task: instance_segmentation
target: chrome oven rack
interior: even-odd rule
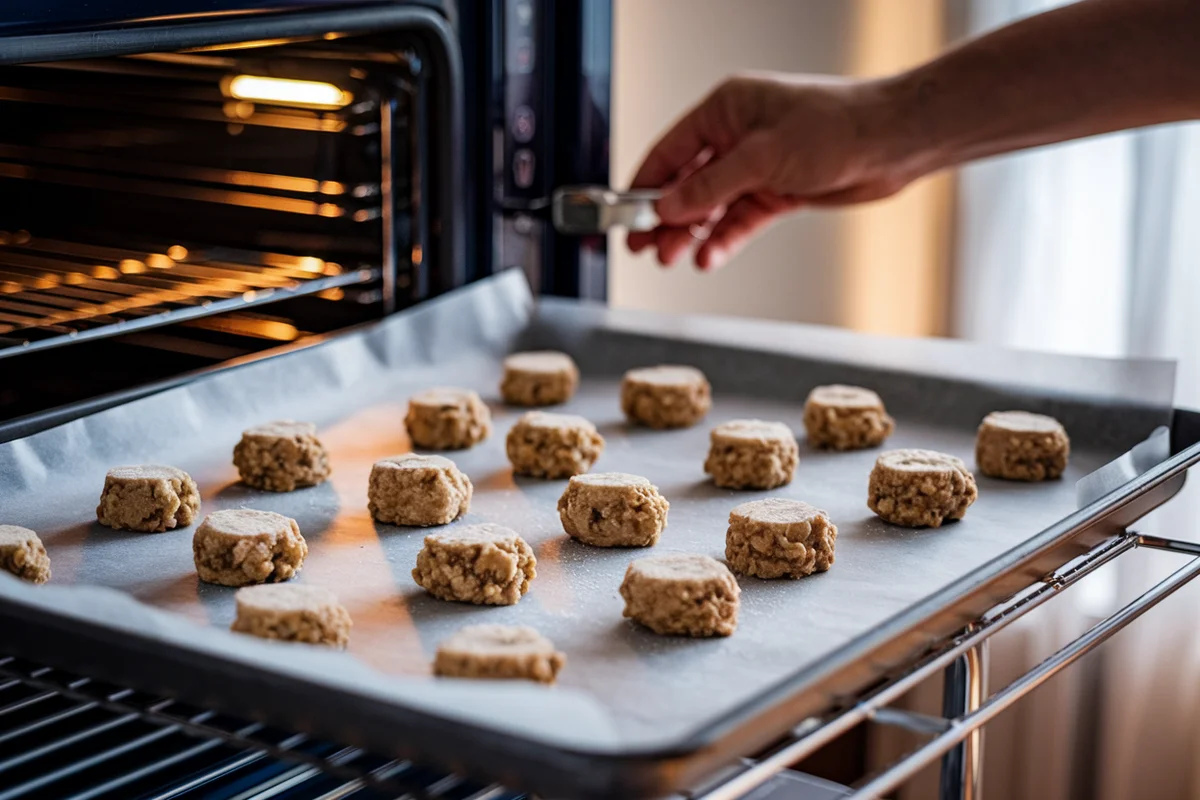
[[[0,654],[0,800],[67,798],[74,800],[130,800],[137,798],[160,800],[303,798],[362,800],[522,800],[523,794],[348,747],[242,720]]]
[[[383,269],[377,264],[343,265],[318,258],[220,248],[195,248],[178,244],[148,245],[129,249],[41,238],[24,231],[0,231],[0,358],[92,338],[99,338],[191,320],[307,294],[340,301],[347,287],[378,283]],[[373,295],[361,298],[364,302],[381,298]]]

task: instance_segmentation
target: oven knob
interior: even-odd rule
[[[534,112],[529,106],[523,105],[517,108],[514,112],[512,126],[514,138],[521,143],[527,143],[532,140],[535,132],[535,117]]]
[[[515,151],[513,158],[513,177],[515,185],[519,188],[525,189],[531,187],[534,181],[535,163],[534,153],[530,150],[525,148]]]

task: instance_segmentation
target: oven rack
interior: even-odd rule
[[[161,800],[308,798],[359,800],[521,800],[525,795],[420,766],[255,723],[42,666],[0,653],[0,800],[59,798],[77,800],[129,800],[146,797]]]
[[[36,237],[25,231],[0,232],[0,358],[82,340],[107,337],[185,321],[304,295],[315,295],[334,300],[343,298],[345,287],[376,282],[384,275],[381,266],[360,264],[350,268],[320,258],[220,248],[190,248],[181,244],[141,246],[129,249]],[[294,340],[299,332],[287,330],[268,337]],[[381,298],[367,292],[363,301]]]

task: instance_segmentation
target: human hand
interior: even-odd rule
[[[662,264],[671,265],[697,240],[697,226],[708,229],[708,237],[699,241],[694,260],[700,269],[717,269],[746,244],[754,234],[785,213],[807,205],[824,206],[867,201],[891,195],[918,175],[904,166],[893,143],[900,135],[900,126],[888,126],[883,85],[822,77],[762,75],[729,78],[680,119],[649,152],[632,182],[632,188],[664,188],[664,194],[656,206],[662,223],[655,231],[629,233],[628,245],[635,253],[653,245]]]

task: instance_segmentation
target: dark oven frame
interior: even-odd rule
[[[427,87],[422,113],[430,131],[427,148],[414,159],[428,240],[423,262],[413,276],[415,299],[433,296],[467,281],[465,258],[468,221],[465,203],[467,176],[465,166],[463,60],[453,22],[453,10],[437,0],[398,3],[377,1],[366,3],[322,3],[252,11],[224,11],[181,17],[162,17],[41,32],[29,26],[7,27],[0,20],[0,65],[7,65],[176,51],[252,41],[299,39],[333,33],[346,36],[404,34],[406,46],[416,45]],[[186,381],[212,369],[227,368],[232,362],[225,362],[142,384],[0,423],[0,441],[14,439]],[[252,360],[320,342],[324,336],[313,336],[292,345],[256,353],[240,360]],[[384,248],[396,248],[394,231],[384,230]],[[395,294],[384,300],[383,313],[393,310]],[[34,359],[38,352],[14,356],[23,360]],[[394,292],[394,276],[384,284]],[[44,12],[54,13],[53,3]]]

